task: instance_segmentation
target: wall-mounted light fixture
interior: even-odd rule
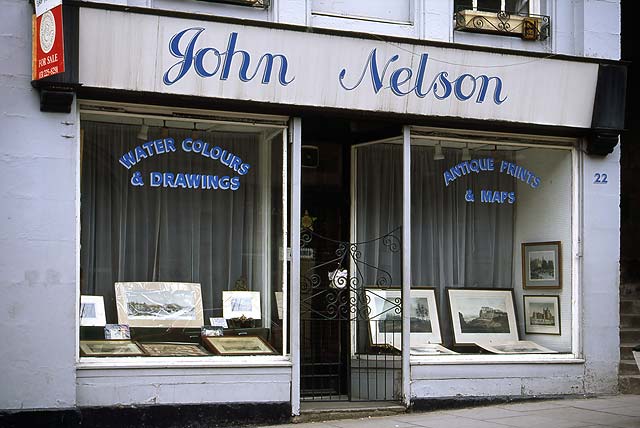
[[[471,159],[470,151],[469,149],[468,142],[463,149],[462,152],[462,158],[460,158],[464,161],[467,161]]]
[[[439,141],[435,146],[434,159],[435,160],[444,160],[444,156],[442,151],[442,147]]]
[[[143,119],[141,127],[137,135],[137,138],[141,140],[146,140],[148,137],[148,125],[145,124]]]

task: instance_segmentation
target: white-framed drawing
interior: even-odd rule
[[[512,289],[447,288],[447,292],[455,344],[458,345],[483,343],[488,344],[514,342],[519,340]]]
[[[226,319],[231,319],[244,317],[250,319],[261,319],[261,315],[260,292],[256,291],[223,291],[223,317]]]
[[[398,349],[402,349],[402,312],[401,289],[383,289],[372,287],[365,289],[369,312],[369,319],[372,344],[388,344]],[[411,288],[410,321],[410,343],[412,347],[430,344],[438,344],[442,342],[434,288]]]
[[[551,350],[531,341],[509,341],[502,343],[478,343],[479,346],[491,352],[499,354],[521,354],[544,353],[558,353],[555,351]]]
[[[131,327],[173,327],[177,328],[192,327],[201,327],[204,323],[200,283],[162,282],[116,282],[115,289],[118,318],[119,324],[127,324]]]
[[[561,334],[560,303],[559,296],[529,295],[523,295],[524,311],[524,325],[526,334],[544,334],[557,335]]]
[[[80,326],[105,326],[106,320],[104,302],[103,296],[81,295],[80,304]]]

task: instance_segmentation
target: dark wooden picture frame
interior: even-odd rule
[[[562,250],[561,241],[548,241],[546,242],[533,242],[521,244],[522,270],[522,283],[523,289],[562,289]]]
[[[448,306],[451,318],[454,346],[467,345],[472,345],[480,343],[497,343],[507,341],[519,341],[519,334],[514,293],[513,289],[497,288],[446,288]],[[473,315],[476,319],[468,321],[468,314],[469,308],[473,308]],[[493,307],[495,302],[496,303],[505,307]],[[490,316],[494,319],[498,317],[497,321],[491,322]],[[470,304],[464,301],[476,300]],[[482,314],[483,310],[489,314]],[[489,325],[482,326],[483,322]],[[488,311],[493,308],[493,312]]]

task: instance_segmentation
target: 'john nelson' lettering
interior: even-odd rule
[[[350,85],[345,82],[347,69],[342,69],[339,75],[339,84],[346,90],[350,91],[355,89],[365,80],[365,76],[369,73],[373,90],[376,94],[383,89],[389,89],[397,96],[403,96],[413,93],[420,98],[425,98],[430,92],[437,100],[445,100],[453,94],[458,100],[463,101],[474,99],[476,103],[484,103],[491,85],[493,88],[492,101],[497,105],[502,104],[508,97],[502,95],[503,85],[502,80],[496,76],[481,75],[477,76],[467,73],[462,74],[454,78],[446,71],[437,72],[433,77],[430,84],[426,85],[425,79],[427,70],[428,56],[427,52],[421,55],[417,71],[407,67],[393,67],[392,63],[399,59],[399,55],[393,55],[382,65],[378,66],[377,49],[372,49],[357,81]]]
[[[205,28],[193,27],[181,31],[174,35],[169,43],[169,52],[179,60],[164,73],[163,80],[164,85],[171,85],[177,82],[193,68],[200,77],[213,77],[217,75],[221,81],[229,79],[232,69],[238,66],[238,78],[245,83],[251,81],[262,71],[260,82],[265,85],[270,83],[276,59],[280,67],[276,74],[279,85],[285,86],[292,82],[294,77],[287,77],[288,65],[287,58],[281,54],[264,53],[257,61],[252,61],[251,53],[237,48],[238,38],[238,33],[234,32],[230,33],[225,51],[221,51],[214,47],[207,47],[196,49],[197,42]]]

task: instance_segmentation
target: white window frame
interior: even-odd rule
[[[411,144],[415,144],[415,136],[410,132],[419,132],[423,134],[434,133],[433,140],[442,140],[473,143],[487,143],[499,145],[567,150],[571,152],[571,256],[565,263],[571,262],[571,352],[555,354],[525,354],[521,355],[463,354],[428,356],[408,354],[409,336],[403,334],[403,359],[408,357],[410,365],[437,365],[482,364],[516,364],[535,363],[580,364],[585,362],[582,349],[581,330],[582,326],[581,321],[580,265],[582,233],[582,184],[580,171],[582,163],[583,153],[579,148],[579,141],[574,138],[553,137],[518,134],[503,134],[491,132],[466,132],[461,130],[411,126],[409,131]],[[411,218],[408,214],[404,219],[403,232],[403,259],[410,258],[411,244],[404,242],[405,238],[410,240]],[[382,140],[367,142],[353,147],[352,154],[359,147],[379,143],[406,144],[407,137],[400,136]],[[403,152],[403,180],[410,180],[405,176],[411,168],[411,152],[405,148]],[[411,213],[411,191],[403,191],[403,213]],[[355,183],[356,165],[352,155],[351,200],[355,202]],[[352,237],[356,228],[356,220],[355,205],[351,207]],[[410,282],[410,262],[403,265],[403,276]],[[356,342],[355,331],[351,328],[352,344]],[[403,310],[403,323],[405,312],[408,327],[408,312]]]
[[[78,100],[77,121],[81,123],[81,117],[85,114],[131,117],[132,119],[151,118],[158,120],[206,123],[213,125],[222,124],[233,124],[245,126],[258,126],[273,130],[262,135],[261,143],[274,133],[281,132],[282,136],[283,152],[282,191],[284,195],[282,205],[283,212],[282,223],[282,231],[283,243],[282,254],[278,256],[271,254],[272,257],[278,257],[282,264],[283,274],[281,279],[284,296],[288,294],[289,282],[288,261],[286,255],[286,241],[288,234],[288,222],[289,208],[287,198],[288,187],[290,182],[287,178],[289,173],[287,159],[288,123],[289,117],[283,116],[238,113],[178,108],[87,100]],[[218,356],[214,355],[203,357],[79,357],[80,329],[80,317],[78,307],[79,303],[76,303],[76,351],[76,369],[161,368],[256,367],[291,367],[291,355],[287,352],[289,330],[288,326],[289,308],[286,297],[283,303],[283,344],[281,353],[274,355],[252,356]],[[82,145],[78,143],[76,183],[76,219],[77,236],[80,237],[80,203],[81,193],[80,189],[81,175],[80,160]],[[80,301],[80,241],[78,237],[76,252],[76,302]],[[263,310],[271,304],[265,300]],[[270,227],[265,233],[270,234]],[[265,276],[270,275],[265,270]],[[269,216],[265,215],[263,220]]]

